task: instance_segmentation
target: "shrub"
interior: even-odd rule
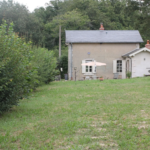
[[[61,73],[61,77],[63,78],[65,73],[66,75],[68,72],[68,56],[61,56],[58,61],[58,67]],[[63,71],[61,72],[60,68],[63,68]]]
[[[127,77],[130,78],[131,78],[131,72],[129,70],[126,74]]]
[[[54,58],[54,54],[53,51],[48,51],[47,49],[41,48],[36,48],[32,49],[31,47],[31,43],[25,43],[23,39],[19,38],[13,31],[13,23],[11,23],[9,27],[7,25],[5,21],[4,22],[0,27],[0,114],[5,111],[9,110],[13,105],[17,105],[20,99],[27,95],[30,92],[34,89],[41,83],[48,83],[53,80],[54,80],[54,77],[57,72],[55,69],[56,67],[56,58]]]
[[[52,51],[48,51],[47,49],[43,48],[35,48],[33,49],[34,57],[33,62],[34,64],[37,68],[38,74],[38,78],[41,84],[42,83],[46,83],[46,84],[54,80],[55,75],[57,74],[56,67],[56,58],[54,56],[54,52]]]
[[[13,32],[13,24],[11,23],[9,27],[7,25],[5,21],[4,21],[2,25],[0,27],[0,113],[1,113],[10,109],[13,105],[17,105],[19,100],[20,99],[26,94],[30,92],[34,86],[34,82],[38,82],[36,80],[36,73],[37,75],[36,69],[31,66],[32,54],[30,43],[26,43]]]

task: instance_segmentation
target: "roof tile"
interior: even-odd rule
[[[143,40],[138,30],[66,30],[66,43],[142,43],[143,41]]]

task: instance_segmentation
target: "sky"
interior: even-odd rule
[[[17,3],[23,4],[27,6],[30,12],[32,12],[34,9],[42,6],[43,7],[45,7],[46,2],[47,3],[49,3],[50,0],[14,0],[14,2],[19,2]]]

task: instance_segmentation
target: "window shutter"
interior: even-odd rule
[[[82,65],[82,73],[85,73],[85,67],[87,66]],[[85,60],[82,60],[82,64],[85,63]]]
[[[126,61],[124,60],[122,60],[122,79],[125,79],[126,77]]]
[[[113,73],[117,73],[117,60],[113,60]]]
[[[96,66],[92,66],[93,71],[92,69],[93,73],[96,73]],[[92,62],[97,62],[95,60]]]

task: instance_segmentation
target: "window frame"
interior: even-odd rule
[[[123,61],[121,60],[116,60],[116,72],[118,73],[122,73]]]
[[[93,73],[93,66],[85,66],[85,73]],[[87,63],[90,62],[93,62],[93,60],[89,59],[84,61]]]
[[[96,72],[96,67],[95,66],[91,66],[91,70],[92,69],[90,73],[89,70],[90,66],[88,66],[88,72],[86,72],[86,65],[83,65],[82,68],[82,73],[85,75],[94,75]],[[92,62],[96,62],[96,60],[92,58],[88,58],[83,60],[82,59],[82,63]]]

